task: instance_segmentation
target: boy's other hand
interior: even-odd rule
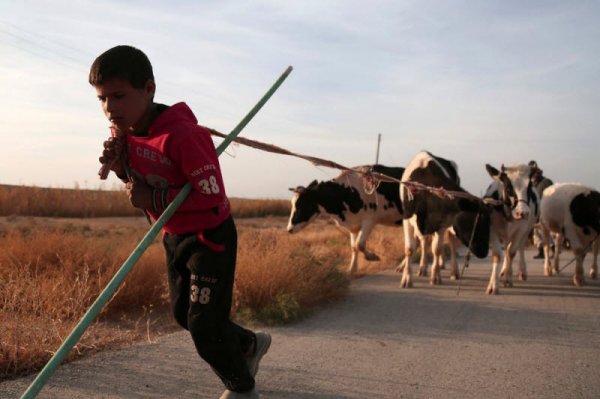
[[[147,209],[152,210],[153,208],[152,198],[153,192],[153,188],[137,178],[132,175],[132,179],[126,184],[126,190],[130,201],[133,206],[137,208]]]
[[[103,143],[104,149],[102,155],[99,159],[100,163],[110,165],[110,169],[114,171],[118,176],[125,176],[125,171],[123,166],[122,159],[124,155],[124,149],[125,145],[123,137],[111,137]]]

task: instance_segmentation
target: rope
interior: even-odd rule
[[[459,296],[461,287],[461,283],[463,279],[464,275],[465,268],[468,268],[470,260],[471,252],[470,248],[472,246],[475,233],[479,218],[481,212],[477,212],[477,213],[474,225],[471,234],[469,245],[467,248],[467,252],[465,256],[465,261],[463,265],[463,267],[461,271],[457,290],[457,296]]]
[[[315,157],[308,156],[294,153],[290,151],[274,145],[260,142],[242,137],[237,137],[232,140],[236,142],[250,147],[269,152],[301,158],[307,160],[317,166],[324,166],[343,170],[352,171],[352,169],[334,162]],[[209,128],[211,134],[223,138],[227,136],[224,134]]]
[[[466,192],[448,190],[442,187],[430,187],[420,183],[411,181],[402,181],[399,179],[379,172],[354,169],[331,161],[316,157],[295,153],[283,148],[270,144],[257,141],[242,137],[236,137],[233,141],[250,147],[264,151],[278,154],[291,156],[307,160],[316,166],[323,166],[354,173],[361,175],[366,179],[373,181],[374,188],[370,192],[375,190],[381,182],[388,182],[401,184],[408,188],[410,199],[415,192],[422,191],[427,191],[441,198],[463,198],[485,204],[494,205],[502,205],[501,201],[488,198],[483,199]],[[224,134],[209,128],[212,135],[219,137],[225,137]],[[370,183],[365,183],[365,187],[370,187]]]
[[[587,244],[583,252],[586,253],[593,243],[597,240],[600,235],[600,233],[599,231],[596,235],[596,237]],[[577,259],[578,258],[574,257],[572,259],[557,272],[557,274],[560,274],[563,270]],[[559,247],[554,250],[559,251]],[[555,255],[558,256],[558,254]]]
[[[379,186],[381,182],[381,180],[374,178],[373,179],[372,171],[368,171],[363,177],[363,188],[365,192],[367,195],[371,195],[376,191]],[[377,197],[376,200],[377,202]]]

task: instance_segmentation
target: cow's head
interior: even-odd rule
[[[502,166],[500,171],[486,163],[486,169],[492,178],[501,183],[501,192],[500,199],[503,203],[506,215],[511,217],[516,220],[528,219],[532,211],[531,207],[534,206],[533,212],[537,212],[537,196],[534,190],[533,185],[532,178],[535,171],[530,165],[520,165],[508,167]]]
[[[320,214],[320,209],[316,197],[316,189],[319,184],[315,179],[308,187],[299,186],[295,188],[289,188],[294,193],[291,202],[291,213],[287,228],[287,232],[294,233],[300,231]]]

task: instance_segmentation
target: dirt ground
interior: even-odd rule
[[[472,260],[457,296],[458,282],[448,280],[448,271],[443,272],[443,286],[430,286],[425,278],[416,278],[414,289],[399,289],[399,275],[392,270],[354,280],[347,299],[327,306],[307,319],[288,327],[266,328],[273,336],[273,345],[261,365],[256,385],[264,398],[302,399],[383,398],[600,398],[598,370],[600,363],[600,282],[589,280],[583,288],[573,287],[571,279],[572,265],[556,277],[543,277],[541,260],[532,260],[533,252],[527,251],[530,278],[524,282],[516,280],[514,288],[502,288],[499,296],[489,296],[484,293],[490,271],[489,260]],[[155,340],[116,351],[107,351],[60,367],[40,393],[39,398],[218,398],[224,388],[208,366],[198,359],[188,333],[178,332]],[[0,383],[0,398],[19,398],[34,376]]]

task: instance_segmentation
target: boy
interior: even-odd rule
[[[542,171],[535,160],[531,160],[528,164],[532,169],[532,181],[538,195],[539,200],[542,200],[544,190],[553,184],[552,180],[544,176]],[[533,258],[536,259],[544,259],[543,243],[541,229],[538,222],[532,231],[533,237],[533,245],[537,248],[537,252]],[[550,236],[551,248],[554,254],[555,247],[552,239]]]
[[[144,209],[155,221],[185,184],[191,182],[192,191],[163,228],[163,241],[166,252],[170,297],[174,318],[184,328],[189,330],[199,355],[209,364],[227,388],[221,398],[258,398],[254,380],[260,360],[270,347],[271,339],[269,334],[252,332],[232,322],[230,316],[237,247],[237,233],[224,187],[217,155],[208,129],[198,125],[195,116],[184,102],[170,106],[154,103],[155,84],[151,63],[143,52],[131,46],[116,46],[103,53],[95,60],[90,69],[89,82],[95,89],[105,114],[111,124],[112,137],[104,143],[104,150],[99,162],[110,167],[126,184],[127,193],[133,206]]]

